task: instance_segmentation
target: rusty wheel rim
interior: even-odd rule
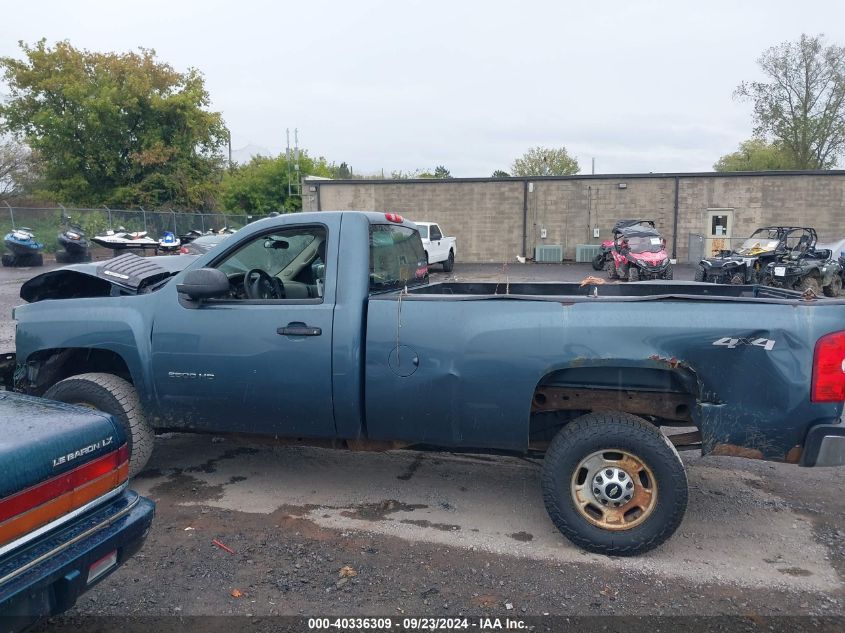
[[[658,495],[657,483],[652,471],[644,461],[630,452],[618,449],[608,449],[595,452],[582,459],[574,471],[571,484],[571,494],[573,502],[580,515],[592,524],[610,531],[620,531],[633,528],[645,521],[656,507]]]

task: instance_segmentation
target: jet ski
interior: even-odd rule
[[[205,234],[200,230],[192,229],[187,232],[179,236],[178,240],[179,239],[182,244],[187,244],[191,242],[197,238],[202,236]]]
[[[2,265],[6,267],[15,266],[39,266],[43,265],[43,257],[42,252],[44,244],[36,240],[32,229],[24,227],[18,229],[14,229],[4,237],[4,245],[11,252],[3,254],[2,259]]]
[[[64,227],[57,237],[58,244],[63,249],[56,252],[56,263],[85,262],[91,260],[90,248],[90,244],[82,228],[75,224],[71,224],[71,219],[69,216],[64,218]]]
[[[180,239],[171,231],[165,231],[162,237],[158,240],[159,250],[170,252],[177,251],[181,245]]]
[[[114,230],[109,229],[103,234],[95,236],[90,240],[94,243],[104,247],[115,251],[130,250],[141,250],[150,249],[157,250],[160,242],[150,237],[146,231],[134,232],[129,232],[122,226]]]

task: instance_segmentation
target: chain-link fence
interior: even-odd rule
[[[45,244],[45,251],[51,253],[58,249],[57,236],[65,227],[65,218],[70,218],[69,222],[82,228],[89,238],[101,234],[109,229],[116,230],[121,227],[129,231],[147,231],[149,236],[158,239],[168,230],[179,236],[192,230],[207,231],[218,231],[225,227],[237,229],[252,221],[265,216],[253,216],[240,214],[163,211],[125,210],[104,208],[92,209],[63,207],[49,208],[14,207],[0,204],[0,237],[15,228],[31,228],[37,240]]]

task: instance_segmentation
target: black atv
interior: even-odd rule
[[[843,286],[842,265],[829,249],[816,249],[817,235],[814,229],[808,227],[793,248],[783,256],[766,266],[761,281],[765,285],[796,290],[804,292],[811,291],[818,296],[839,297]]]
[[[759,284],[763,273],[768,264],[786,254],[788,250],[788,236],[799,234],[806,229],[802,227],[768,226],[759,228],[735,250],[721,250],[718,256],[701,260],[694,276],[695,281],[729,284]]]

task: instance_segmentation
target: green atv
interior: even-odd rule
[[[842,266],[828,249],[816,249],[817,235],[815,229],[807,228],[796,244],[784,255],[767,265],[762,276],[762,283],[769,286],[780,287],[804,292],[811,291],[817,296],[839,297],[843,287]]]

